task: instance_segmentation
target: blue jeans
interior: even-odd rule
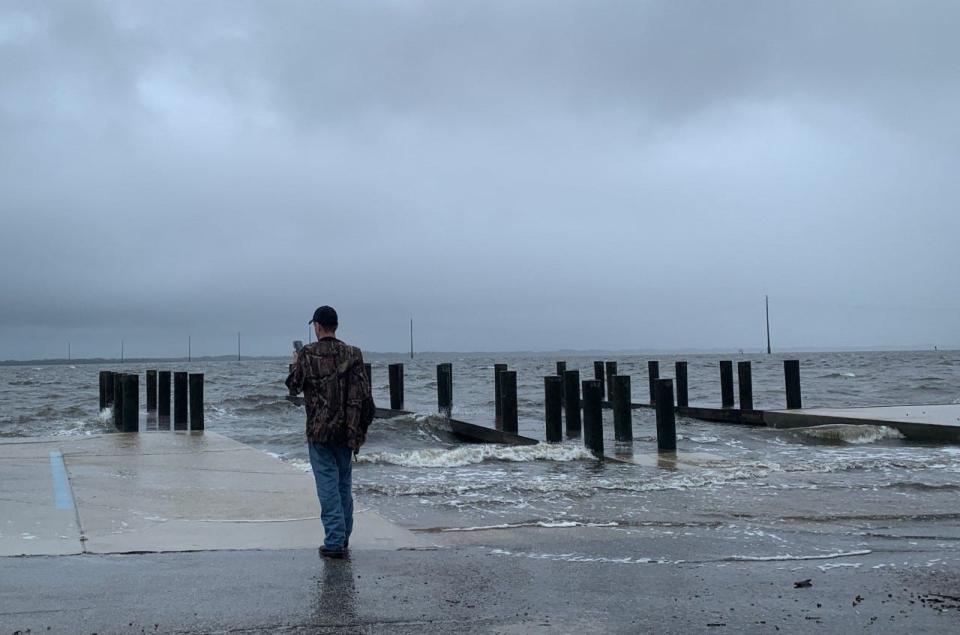
[[[330,443],[308,443],[310,460],[315,479],[318,497],[321,507],[321,518],[325,531],[324,546],[329,549],[339,550],[350,537],[353,525],[353,501],[351,492],[352,482],[352,451],[348,446]]]

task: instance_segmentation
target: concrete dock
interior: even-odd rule
[[[960,404],[946,404],[942,405],[926,405],[844,408],[808,408],[804,409],[764,411],[763,420],[770,428],[791,428],[824,425],[880,425],[895,428],[908,439],[924,441],[960,442]]]
[[[248,446],[214,433],[166,433],[122,433],[83,437],[24,438],[0,442],[0,556],[133,553],[210,550],[317,548],[322,542],[323,533],[312,475]],[[421,537],[394,525],[371,510],[357,509],[352,550],[415,548],[430,544]]]

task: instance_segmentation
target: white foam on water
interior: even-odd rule
[[[648,558],[635,558],[631,556],[616,558],[601,556],[590,556],[578,554],[573,552],[560,554],[527,552],[514,552],[504,549],[491,549],[491,555],[532,559],[581,563],[605,563],[638,565],[647,564],[669,564],[671,561]]]
[[[836,425],[827,425],[790,429],[791,433],[800,436],[828,441],[834,441],[852,444],[867,444],[886,439],[904,439],[903,435],[896,429],[888,426],[834,424]]]
[[[384,452],[359,455],[357,461],[363,463],[383,463],[407,467],[437,468],[465,466],[491,460],[526,462],[540,460],[566,462],[580,460],[594,460],[593,455],[582,446],[562,445],[540,443],[532,446],[506,446],[489,444],[467,445],[449,449],[426,449],[400,453]]]
[[[466,527],[442,528],[440,532],[465,532],[509,529],[529,527],[550,528],[600,527],[615,527],[620,525],[616,522],[608,522],[600,523],[569,521],[530,521],[532,522],[514,523],[505,523],[493,525]]]
[[[734,555],[724,559],[727,561],[785,561],[808,560],[819,560],[866,555],[873,552],[870,550],[857,550],[859,551],[840,552],[836,552],[824,554],[800,555],[784,554],[769,556],[756,556]]]
[[[820,565],[816,568],[823,572],[833,569],[840,568],[860,568],[863,563],[830,563],[825,565]]]
[[[98,413],[98,420],[102,423],[112,423],[114,415],[112,406],[108,406],[110,407],[105,408]]]

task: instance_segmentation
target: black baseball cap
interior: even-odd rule
[[[324,327],[334,327],[338,326],[338,315],[335,309],[329,306],[325,305],[316,309],[311,320],[307,323],[317,323]]]

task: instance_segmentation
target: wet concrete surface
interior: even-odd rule
[[[928,545],[882,540],[840,546],[852,555],[811,560],[737,561],[718,559],[723,550],[693,539],[685,541],[606,528],[526,529],[458,533],[448,546],[433,550],[359,550],[343,561],[322,559],[316,549],[0,558],[0,633],[168,633],[255,632],[460,633],[811,632],[851,631],[952,633],[960,629],[960,567],[954,555]],[[810,587],[794,588],[802,580],[810,580]]]
[[[253,448],[215,433],[169,433],[109,434],[76,438],[52,437],[0,442],[0,556],[212,550],[217,549],[275,549],[311,547],[323,533],[312,475]],[[422,540],[368,508],[357,508],[357,530],[351,540],[355,548],[391,548],[424,546]]]

